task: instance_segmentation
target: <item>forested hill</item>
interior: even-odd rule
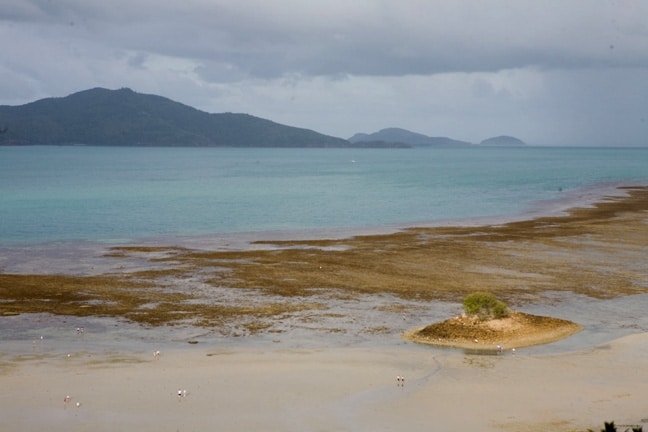
[[[249,115],[229,113],[210,114],[160,96],[137,93],[129,89],[110,90],[95,88],[60,98],[49,98],[18,106],[0,106],[0,145],[87,145],[110,146],[220,146],[243,147],[349,147],[353,146],[349,141],[321,134],[311,130],[287,126]]]

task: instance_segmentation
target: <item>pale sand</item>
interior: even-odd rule
[[[640,424],[648,428],[648,381],[645,377],[648,354],[648,332],[625,337],[608,344],[582,351],[554,355],[526,356],[523,349],[496,356],[467,355],[458,350],[425,349],[412,344],[380,349],[342,348],[307,350],[210,349],[198,346],[173,352],[162,352],[157,360],[149,353],[75,353],[70,357],[0,357],[0,430],[7,431],[247,431],[440,431],[463,430],[488,431],[564,431],[601,430],[604,421],[614,420],[618,424]],[[404,387],[397,386],[396,375],[406,376]],[[187,389],[187,397],[177,397],[178,389]],[[65,395],[71,395],[71,401],[64,403]]]

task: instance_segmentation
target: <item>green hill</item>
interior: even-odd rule
[[[311,130],[287,126],[249,115],[232,113],[210,114],[160,96],[140,94],[126,88],[115,90],[97,88],[83,91],[61,98],[49,98],[18,106],[0,106],[0,141],[0,145],[86,145],[109,146],[219,146],[242,147],[349,147],[353,145],[346,140],[321,134]]]

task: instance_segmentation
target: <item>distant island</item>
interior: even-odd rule
[[[399,128],[387,128],[371,134],[358,133],[351,137],[349,141],[356,144],[364,142],[377,142],[390,143],[394,145],[403,145],[417,147],[447,147],[470,146],[471,143],[452,139],[445,137],[430,137],[423,134],[413,132]]]
[[[139,93],[127,88],[112,90],[101,88],[94,88],[58,98],[47,98],[19,106],[0,106],[0,145],[70,145],[117,146],[242,147],[358,148],[463,147],[467,147],[474,144],[445,137],[432,137],[398,128],[388,128],[372,134],[356,134],[348,140],[319,133],[312,130],[284,125],[247,114],[233,113],[208,113],[161,96]],[[502,136],[482,141],[480,145],[524,145],[520,139]],[[502,144],[503,137],[508,144]]]
[[[484,146],[511,147],[517,147],[527,145],[523,141],[517,138],[510,136],[504,135],[500,136],[487,139],[481,141],[479,145]]]
[[[432,137],[400,128],[387,128],[373,133],[358,133],[349,138],[349,141],[355,144],[366,143],[381,143],[385,146],[398,147],[466,147],[475,146],[475,144],[446,137]],[[510,147],[515,146],[525,146],[526,144],[521,140],[517,138],[509,136],[499,136],[482,140],[478,145],[481,146],[506,146]]]

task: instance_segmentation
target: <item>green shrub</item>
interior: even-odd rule
[[[486,292],[477,292],[467,295],[463,302],[464,311],[468,316],[477,317],[482,320],[505,317],[509,315],[509,310],[507,305],[503,302],[497,299],[493,294]]]

